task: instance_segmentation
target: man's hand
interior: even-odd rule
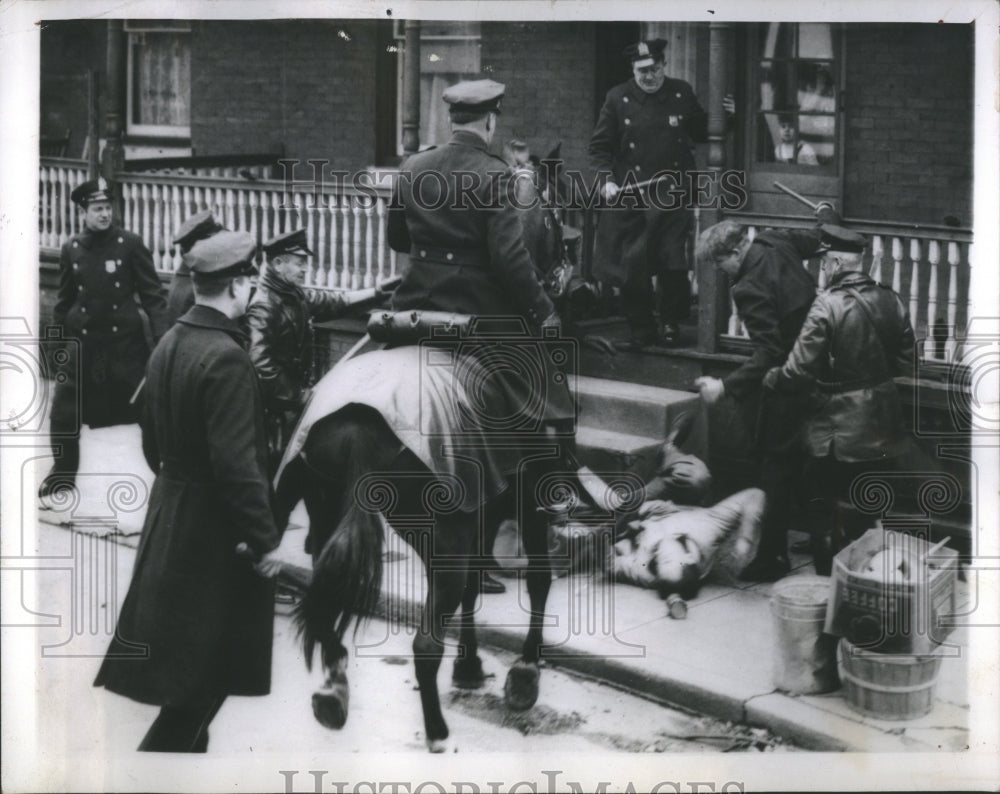
[[[817,204],[814,214],[820,223],[840,225],[842,221],[840,215],[836,211],[833,205],[830,202],[822,201]]]
[[[727,94],[722,101],[722,105],[725,112],[730,115],[735,115],[736,109],[734,97],[730,94]]]
[[[261,576],[267,578],[273,578],[277,576],[282,567],[282,563],[275,555],[275,550],[264,555],[254,566],[255,571]]]
[[[275,551],[271,551],[262,556],[260,560],[253,563],[253,567],[258,574],[266,578],[271,578],[277,575],[282,566],[282,562],[275,556]],[[252,561],[256,560],[256,554],[246,542],[240,542],[235,549],[237,556],[245,558]]]
[[[620,191],[619,185],[612,180],[608,180],[602,187],[602,196],[609,202],[614,200]]]
[[[765,375],[762,382],[765,389],[770,389],[772,390],[776,388],[779,373],[781,368],[779,367],[772,367]]]
[[[701,376],[695,380],[695,384],[699,389],[701,398],[706,404],[711,405],[717,402],[724,394],[724,385],[722,380],[709,376]]]

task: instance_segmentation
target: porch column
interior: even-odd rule
[[[728,90],[729,55],[732,50],[732,24],[724,22],[711,22],[709,26],[709,64],[708,139],[707,166],[713,172],[712,187],[713,200],[718,198],[718,180],[726,166],[726,114],[721,103]],[[719,334],[724,328],[728,296],[723,275],[711,264],[706,265],[698,263],[699,309],[698,332],[698,350],[711,354],[717,351]],[[701,229],[706,228],[722,219],[720,210],[706,208],[701,211]]]
[[[403,59],[402,134],[402,142],[405,155],[419,150],[420,97],[420,22],[415,20],[406,20],[405,25],[405,43]]]
[[[105,114],[104,134],[106,139],[105,147],[101,159],[101,174],[109,183],[113,183],[115,174],[123,169],[125,157],[122,137],[124,113],[124,93],[123,86],[126,68],[125,45],[125,37],[122,20],[109,20],[107,24],[107,44]],[[121,210],[121,193],[117,184],[114,188],[116,200],[116,209]],[[91,140],[90,145],[96,149],[99,145],[99,140]]]

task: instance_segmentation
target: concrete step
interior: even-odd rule
[[[576,437],[577,447],[577,456],[581,462],[607,481],[609,475],[625,472],[634,474],[646,483],[656,472],[656,462],[664,439],[648,436],[643,436],[584,426],[578,428]]]
[[[575,381],[575,391],[579,408],[579,426],[664,440],[670,421],[682,411],[697,405],[698,397],[689,392],[639,384],[582,376],[576,376]]]

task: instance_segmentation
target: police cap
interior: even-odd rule
[[[306,255],[314,255],[307,245],[305,228],[299,228],[294,230],[284,233],[273,238],[263,244],[263,250],[269,259],[287,253]]]
[[[659,38],[646,41],[641,41],[629,46],[625,49],[625,55],[634,67],[647,67],[664,60],[664,55],[667,44],[665,39]]]
[[[211,236],[195,243],[188,253],[184,255],[184,260],[196,278],[212,280],[230,278],[246,275],[256,275],[258,271],[253,261],[257,248],[254,237],[248,233],[223,230]]]
[[[454,115],[459,113],[484,115],[489,112],[499,113],[501,101],[505,91],[505,85],[489,79],[484,79],[473,81],[463,81],[447,88],[442,95],[443,100],[449,105],[449,112]]]
[[[75,188],[71,194],[71,200],[80,206],[85,208],[91,203],[102,201],[112,201],[107,182],[102,178],[97,178],[99,179],[86,181]]]
[[[820,226],[821,238],[821,250],[826,250],[850,253],[863,253],[868,240],[862,235],[834,224],[824,224]]]
[[[177,230],[173,243],[180,246],[182,253],[188,252],[195,243],[211,236],[224,228],[217,221],[210,210],[204,210],[188,217]]]

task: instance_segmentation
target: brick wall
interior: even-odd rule
[[[68,156],[81,158],[87,133],[88,111],[88,69],[96,69],[103,75],[106,69],[107,22],[90,20],[44,21],[40,38],[40,132],[42,136],[63,137],[67,129],[71,131]]]
[[[973,33],[971,25],[923,24],[866,24],[847,27],[845,159],[844,205],[847,216],[939,224],[946,215],[955,215],[963,226],[971,226],[973,75]]]
[[[543,23],[483,23],[481,61],[484,73],[507,85],[497,136],[498,142],[517,137],[527,141],[533,152],[543,157],[556,142],[562,141],[562,156],[567,168],[585,168],[587,164],[586,150],[596,117],[596,100],[594,96],[594,23],[541,24]]]
[[[374,164],[375,24],[372,20],[294,20],[281,22],[201,22],[194,27],[192,46],[192,143],[198,155],[260,152],[283,146],[286,157],[302,160],[326,159],[330,168],[348,170]]]

